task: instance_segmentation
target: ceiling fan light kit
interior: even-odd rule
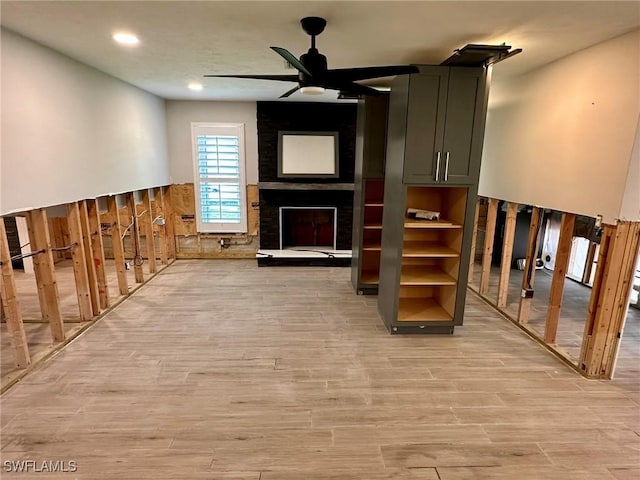
[[[309,95],[319,95],[325,93],[326,89],[322,87],[318,86],[314,86],[308,85],[310,86],[304,86],[299,89],[301,93]]]

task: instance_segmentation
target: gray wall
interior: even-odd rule
[[[166,121],[164,100],[13,33],[2,29],[2,54],[1,119],[2,125],[0,214],[65,203],[76,200],[155,186],[169,183],[169,168],[167,156]]]
[[[623,197],[637,199],[640,178],[637,174],[627,182],[634,170],[630,167],[640,106],[640,31],[636,31],[578,52],[528,74],[492,85],[479,189],[481,195],[527,204],[531,204],[594,217],[601,213],[608,224],[623,216],[630,220],[640,220],[640,207],[623,207]],[[518,62],[517,56],[507,61]],[[637,152],[635,161],[637,173]]]
[[[258,159],[257,136],[256,102],[223,102],[201,101],[167,101],[166,109],[167,115],[170,174],[172,183],[194,183],[191,122],[232,123],[241,123],[245,125],[246,180],[248,184],[256,184],[258,180]]]

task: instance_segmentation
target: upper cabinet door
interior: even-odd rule
[[[446,110],[446,122],[444,132],[444,141],[441,154],[442,160],[442,172],[440,176],[440,181],[449,184],[468,184],[477,182],[482,148],[482,140],[484,135],[485,101],[485,75],[482,68],[452,68],[449,75]]]
[[[437,183],[443,176],[443,167],[442,148],[444,135],[447,92],[447,85],[449,73],[449,67],[421,67],[420,73],[411,75],[409,81],[409,90],[407,116],[405,155],[403,178],[404,183],[423,184]]]

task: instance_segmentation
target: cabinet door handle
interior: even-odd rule
[[[441,153],[439,150],[437,153],[436,164],[435,181],[437,182],[439,181],[440,167]]]
[[[445,182],[448,181],[448,177],[449,163],[450,152],[446,152],[445,155],[445,163],[444,180]]]

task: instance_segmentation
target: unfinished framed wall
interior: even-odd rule
[[[202,233],[197,231],[195,216],[196,212],[194,185],[190,183],[170,185],[165,194],[170,211],[167,215],[168,222],[172,225],[174,235],[169,236],[175,240],[175,250],[176,258],[255,258],[259,247],[258,237],[259,223],[259,214],[258,191],[257,185],[247,185],[247,208],[248,230],[246,234],[216,233]]]
[[[4,218],[0,216],[0,292],[2,317],[1,382],[3,391],[20,378],[35,364],[67,343],[175,259],[165,215],[169,209],[163,194],[166,186],[93,199],[87,199],[54,207],[40,208],[20,213],[19,217],[25,219],[28,226],[28,248],[10,248]],[[13,267],[23,260],[30,259],[33,263],[33,273]]]
[[[584,234],[583,218],[567,212],[555,212],[538,207],[524,206],[496,199],[480,198],[478,205],[476,228],[478,237],[474,269],[469,280],[469,287],[552,351],[571,363],[586,376],[598,378],[612,378],[621,344],[625,345],[624,335],[625,319],[629,317],[629,343],[640,333],[640,310],[629,309],[629,301],[637,265],[640,236],[640,222],[618,222],[614,225],[605,225],[595,233]],[[640,366],[640,347],[630,344],[621,351],[627,368],[633,368],[634,361]],[[576,238],[590,237],[584,240],[580,259],[576,258]],[[524,241],[523,220],[528,223]],[[516,235],[520,239],[515,246]]]

